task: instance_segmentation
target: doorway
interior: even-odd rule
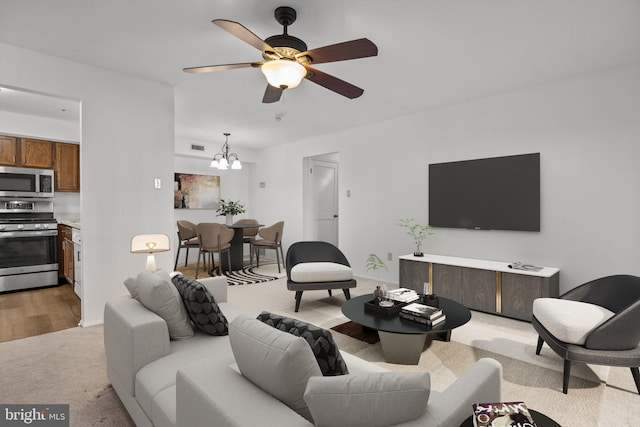
[[[61,284],[45,287],[43,282],[36,282],[33,288],[0,292],[0,342],[42,334],[77,326],[82,323],[82,302],[74,292],[73,285]],[[11,135],[14,139],[25,138],[55,142],[66,142],[79,143],[81,136],[80,113],[82,104],[77,100],[15,87],[2,86],[2,109],[0,113],[0,134]],[[54,217],[59,223],[61,219],[80,219],[80,193],[73,191],[56,191],[52,200]],[[14,120],[18,114],[21,120]]]
[[[315,240],[329,242],[338,247],[339,225],[338,184],[338,152],[324,155],[305,158],[304,192],[303,200],[304,206],[304,240]]]

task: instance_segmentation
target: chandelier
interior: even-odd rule
[[[231,133],[224,133],[225,137],[225,142],[220,153],[215,154],[211,162],[210,167],[215,168],[222,170],[229,169],[229,165],[233,169],[238,170],[242,168],[242,165],[237,154],[233,153],[229,154],[229,150],[228,137]]]

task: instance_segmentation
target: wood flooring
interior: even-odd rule
[[[47,333],[78,326],[81,316],[81,307],[80,300],[69,284],[60,285],[43,288],[0,293],[0,342],[8,341]]]

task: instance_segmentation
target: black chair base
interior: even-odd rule
[[[302,295],[304,291],[298,290],[299,291],[295,291],[295,312],[298,312],[301,302]],[[350,292],[348,288],[347,288],[342,289],[342,290],[345,296],[346,300],[350,300]],[[332,296],[332,290],[328,289],[329,296]]]
[[[572,360],[563,357],[564,360],[563,365],[563,381],[562,390],[564,394],[568,394],[568,390],[571,372]],[[569,346],[577,347],[577,346],[560,342],[560,341],[551,339],[549,335],[549,342],[547,342],[550,348],[560,355],[570,353]],[[640,368],[631,366],[630,369],[639,395],[640,393]],[[536,350],[536,355],[540,354],[543,344],[546,342],[541,335],[539,335]],[[548,332],[544,328],[534,317],[533,326],[540,333]],[[580,361],[583,363],[601,364],[606,365],[605,363],[595,363],[592,361]]]

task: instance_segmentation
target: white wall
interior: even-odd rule
[[[129,275],[135,275],[144,268],[145,256],[129,253],[130,238],[135,234],[150,233],[173,234],[174,218],[170,208],[173,197],[174,141],[174,105],[172,88],[85,65],[0,43],[0,84],[37,91],[79,100],[82,104],[81,117],[81,181],[82,189],[81,210],[83,234],[83,268],[84,296],[82,303],[84,325],[101,323],[105,300],[126,292],[121,281]],[[156,255],[158,267],[169,270],[173,267],[173,251]],[[153,190],[153,178],[161,178],[164,185],[160,190]]]
[[[59,120],[4,111],[0,111],[0,130],[5,134],[11,134],[19,136],[27,136],[44,139],[57,141],[78,143],[80,140],[80,125],[74,121]]]
[[[414,251],[412,240],[396,225],[400,217],[414,217],[421,223],[427,223],[427,167],[429,163],[537,152],[541,153],[541,233],[440,229],[425,241],[423,252],[509,262],[518,261],[561,268],[561,292],[590,279],[616,273],[640,274],[640,194],[637,190],[640,176],[637,160],[640,156],[640,67],[636,65],[529,88],[315,138],[266,150],[261,156],[265,161],[256,166],[255,180],[268,182],[266,188],[252,190],[252,203],[263,222],[281,218],[286,221],[284,239],[285,246],[302,239],[302,166],[304,157],[337,151],[340,157],[340,245],[358,274],[364,274],[367,255],[373,251],[384,258],[389,251],[394,258],[383,278],[392,282],[398,281],[398,256]],[[351,190],[351,198],[346,198],[346,190]],[[273,168],[271,161],[282,166]]]

